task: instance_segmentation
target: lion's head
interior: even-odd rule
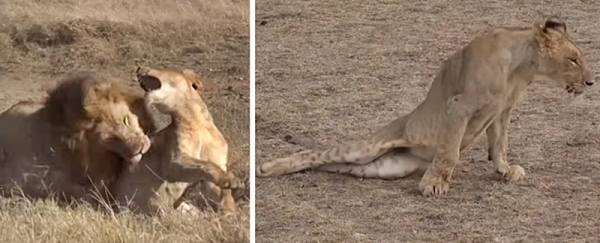
[[[55,127],[62,127],[67,134],[84,134],[88,141],[93,141],[101,147],[113,153],[133,165],[137,164],[141,159],[143,154],[147,152],[150,146],[150,141],[143,128],[148,128],[145,118],[139,119],[142,101],[141,96],[137,96],[126,87],[120,84],[101,80],[88,73],[82,72],[70,75],[61,82],[56,88],[49,92],[49,97],[47,101],[47,107],[51,107],[53,114],[52,121]]]
[[[584,56],[581,50],[572,40],[567,31],[567,27],[565,23],[557,17],[550,17],[543,23],[534,23],[535,39],[541,51],[539,72],[538,75],[555,82],[566,88],[569,93],[581,94],[586,86],[590,86],[595,83],[593,74],[587,64]]]
[[[146,105],[155,105],[158,110],[165,113],[169,113],[173,112],[173,108],[176,107],[183,102],[190,100],[196,100],[200,98],[199,94],[196,92],[202,89],[202,85],[199,74],[190,69],[186,69],[180,72],[167,70],[160,70],[143,67],[138,67],[136,72],[138,81],[141,87],[146,91],[145,98],[144,97]]]

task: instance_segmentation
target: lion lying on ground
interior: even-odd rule
[[[98,198],[91,193],[99,190],[103,199],[109,199],[108,194],[116,175],[127,167],[133,168],[141,160],[142,156],[150,148],[150,139],[144,134],[152,129],[152,124],[148,123],[141,96],[134,95],[131,91],[116,83],[106,82],[95,77],[89,73],[79,72],[67,76],[55,89],[51,90],[45,102],[19,102],[0,115],[0,191],[4,196],[21,195],[32,198],[47,198],[52,195],[59,196],[60,201],[69,201],[73,199],[84,200],[94,204]]]
[[[526,173],[521,166],[508,164],[506,158],[509,119],[512,110],[522,99],[532,81],[539,78],[551,81],[577,95],[583,92],[585,86],[594,85],[594,78],[579,47],[571,40],[565,23],[556,17],[550,17],[543,23],[535,23],[532,28],[499,28],[475,38],[465,47],[447,59],[432,84],[424,101],[412,112],[393,121],[366,140],[344,144],[321,152],[309,150],[269,162],[257,167],[256,177],[275,176],[311,168],[330,172],[345,173],[360,177],[402,178],[421,168],[427,168],[418,186],[424,195],[442,195],[448,192],[453,170],[459,161],[460,152],[472,143],[476,137],[485,131],[489,142],[489,159],[493,162],[496,172],[511,182],[521,179]]]
[[[198,184],[202,185],[201,192],[207,200],[203,203],[216,209],[215,203],[221,202],[224,212],[235,212],[234,200],[230,189],[243,188],[244,183],[227,170],[227,156],[228,150],[227,143],[213,122],[210,114],[206,106],[196,91],[202,86],[199,75],[190,69],[180,72],[139,67],[136,72],[139,84],[146,92],[144,99],[148,109],[154,105],[160,112],[171,116],[172,121],[170,125],[153,136],[152,146],[148,153],[142,158],[140,169],[135,171],[124,171],[119,177],[114,193],[119,204],[132,210],[150,214],[156,213],[158,209],[157,202],[160,195],[159,191],[169,184],[181,182],[178,186],[181,194],[174,204],[176,209],[182,204],[190,191]]]

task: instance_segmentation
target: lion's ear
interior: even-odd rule
[[[191,82],[191,84],[195,91],[196,90],[201,90],[202,88],[201,76],[193,70],[189,69],[184,69],[182,72],[185,77]]]

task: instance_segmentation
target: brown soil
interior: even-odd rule
[[[500,182],[487,158],[485,136],[463,153],[448,196],[439,198],[423,198],[417,190],[419,176],[401,180],[363,180],[347,176],[317,172],[300,173],[276,178],[256,179],[256,242],[578,242],[596,242],[600,231],[600,163],[600,98],[597,86],[575,99],[561,88],[551,87],[540,81],[532,85],[526,99],[515,112],[510,127],[508,159],[512,163],[523,166],[527,173],[525,179],[516,183]],[[565,20],[572,35],[584,52],[592,69],[599,70],[600,28],[597,21],[600,5],[593,1],[457,1],[349,1],[317,0],[301,1],[261,0],[257,2],[256,23],[257,47],[256,94],[257,164],[302,150],[302,147],[286,143],[282,137],[290,133],[312,138],[326,145],[364,137],[398,116],[409,112],[423,99],[442,61],[477,35],[497,26],[529,25],[552,14],[558,14]]]
[[[59,77],[69,71],[85,69],[94,71],[123,82],[131,82],[137,65],[145,65],[156,68],[193,69],[201,74],[206,91],[201,93],[216,123],[228,141],[230,150],[230,166],[238,175],[249,178],[249,2],[237,0],[212,0],[198,1],[176,0],[87,0],[50,0],[42,1],[0,0],[0,112],[20,100],[40,100]],[[1,242],[88,242],[93,239],[108,242],[247,242],[249,238],[249,213],[248,207],[249,189],[240,192],[240,214],[229,218],[222,218],[218,215],[207,214],[198,219],[168,218],[162,221],[144,220],[126,216],[118,221],[86,209],[73,214],[50,208],[52,203],[39,205],[20,213],[23,207],[8,207],[0,214]],[[31,224],[44,225],[40,231],[31,230]],[[73,227],[70,234],[63,233],[66,227]],[[34,218],[30,220],[20,220],[23,216]],[[87,218],[95,223],[81,223]]]

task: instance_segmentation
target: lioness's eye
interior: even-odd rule
[[[123,120],[123,122],[126,126],[130,126],[129,117],[127,116],[125,116]]]
[[[574,65],[579,65],[577,60],[573,58],[568,58],[569,61]]]

